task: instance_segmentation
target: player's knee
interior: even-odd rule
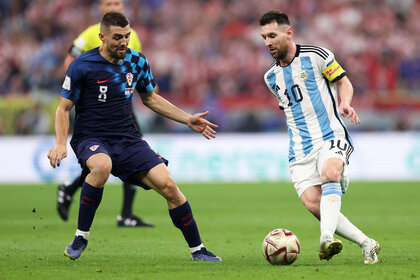
[[[340,175],[341,175],[337,170],[333,168],[330,168],[325,171],[325,173],[321,175],[322,182],[325,182],[332,181],[339,182],[340,180]]]
[[[172,178],[173,177],[167,176],[167,178],[165,178],[163,186],[163,190],[169,195],[176,193],[178,191],[178,187],[176,183]]]
[[[92,170],[91,171],[92,174],[98,176],[106,178],[108,178],[111,172],[112,166],[112,165],[106,162],[101,162],[97,164],[96,164]]]
[[[181,194],[181,193],[176,183],[172,178],[171,176],[167,176],[167,178],[165,178],[164,182],[161,188],[162,193],[165,197],[167,200],[174,201],[180,198]]]

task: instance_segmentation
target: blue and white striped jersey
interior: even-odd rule
[[[264,76],[264,80],[271,92],[275,95],[279,102],[280,109],[284,110],[286,116],[290,140],[289,153],[289,162],[293,162],[303,157],[311,152],[314,147],[323,142],[336,137],[344,137],[352,146],[352,141],[342,120],[338,111],[337,90],[336,86],[334,82],[345,76],[346,72],[342,68],[336,61],[332,52],[327,49],[315,46],[301,45],[297,45],[296,55],[293,60],[288,66],[282,67],[279,63],[275,62],[270,66]]]

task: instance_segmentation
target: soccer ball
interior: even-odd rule
[[[300,252],[300,244],[298,239],[296,235],[292,232],[286,229],[276,229],[267,234],[267,235],[264,239],[262,245],[262,251],[264,256],[269,263],[273,265],[290,265],[297,259]]]

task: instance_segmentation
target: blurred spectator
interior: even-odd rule
[[[151,64],[161,92],[178,105],[191,108],[208,108],[210,102],[222,106],[225,99],[250,99],[250,103],[270,94],[266,89],[261,76],[272,61],[268,52],[261,51],[260,31],[257,22],[262,13],[273,8],[287,11],[297,35],[296,43],[313,44],[336,50],[337,59],[348,72],[355,88],[354,103],[368,115],[378,109],[378,103],[395,103],[395,93],[408,92],[414,101],[408,101],[408,117],[420,106],[420,36],[420,1],[410,0],[342,0],[334,2],[323,0],[316,1],[276,0],[270,1],[248,0],[127,0],[125,4],[127,13],[133,27],[142,39],[143,49]],[[94,1],[82,0],[1,0],[0,5],[0,35],[8,39],[0,42],[0,96],[42,94],[48,100],[55,101],[60,90],[64,75],[60,67],[72,39],[100,16]],[[275,110],[256,113],[257,108],[240,109],[232,107],[223,109],[223,131],[243,130],[276,131],[283,115]],[[149,126],[151,132],[178,131],[179,127],[166,124],[157,119]],[[396,111],[391,109],[388,113],[393,115],[397,123]],[[245,127],[252,121],[253,127]],[[366,129],[376,126],[371,124]]]
[[[17,134],[26,135],[30,134],[33,135],[45,134],[48,132],[50,125],[50,119],[48,115],[43,111],[39,103],[35,103],[34,107],[29,110],[25,110],[20,113],[16,121],[16,130]]]

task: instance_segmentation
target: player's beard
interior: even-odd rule
[[[288,49],[286,48],[282,48],[284,49],[276,49],[276,51],[274,52],[270,52],[270,53],[274,59],[279,60],[283,60],[285,59],[288,52]]]
[[[114,48],[109,48],[108,51],[113,58],[118,59],[124,59],[127,53],[127,47],[123,48],[117,46]],[[124,49],[124,52],[120,52],[119,50],[121,50]]]

